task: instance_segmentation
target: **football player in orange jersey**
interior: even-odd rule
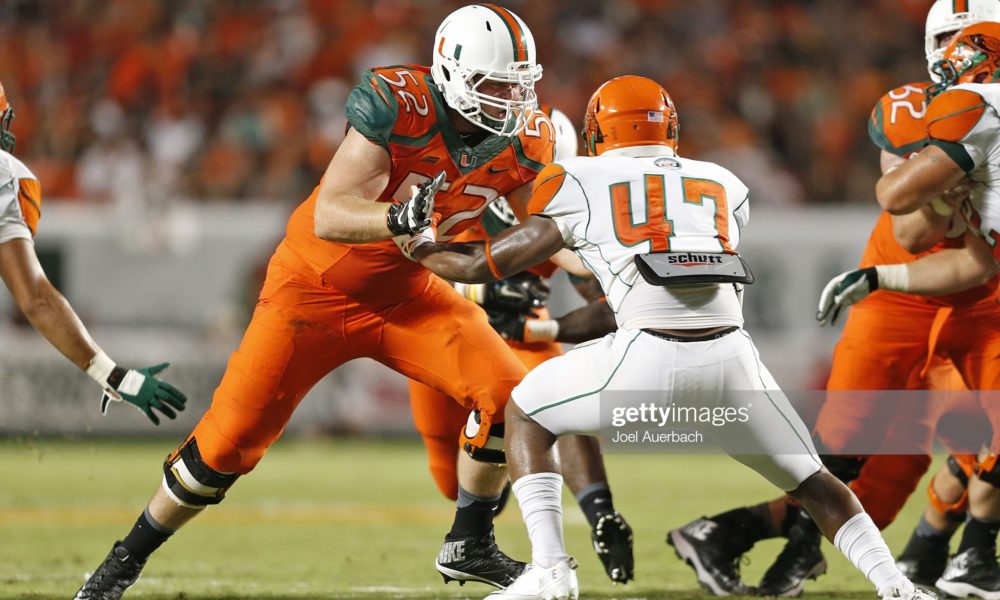
[[[829,283],[821,299],[820,310],[837,310],[866,296],[869,290],[885,289],[916,294],[948,294],[981,285],[1000,274],[1000,191],[996,158],[1000,150],[1000,119],[997,112],[1000,100],[1000,23],[987,21],[964,27],[952,40],[934,71],[942,81],[935,89],[926,114],[928,146],[910,160],[885,173],[875,188],[881,207],[895,215],[926,213],[942,192],[964,179],[974,182],[969,198],[961,205],[961,222],[967,226],[963,247],[948,249],[905,264],[881,264],[842,274]],[[968,482],[968,515],[959,549],[935,585],[950,596],[975,596],[990,600],[1000,600],[1000,568],[996,556],[996,543],[1000,528],[1000,405],[995,394],[979,394],[979,401],[993,430],[984,440],[971,440],[983,445]],[[941,332],[939,346],[947,349],[973,389],[1000,390],[1000,300],[995,291],[982,305],[956,308],[956,313],[969,321],[965,328],[950,327]],[[936,233],[933,220],[929,219],[924,229],[932,236]]]
[[[992,288],[985,287],[952,297],[920,298],[881,290],[865,300],[851,314],[835,350],[827,389],[832,391],[817,423],[818,444],[830,450],[844,447],[845,440],[858,432],[857,419],[865,412],[848,390],[928,389],[928,375],[946,382],[955,368],[944,356],[950,348],[934,349],[940,330],[974,327],[976,318],[955,307],[991,308]],[[698,520],[670,532],[668,538],[683,538],[698,555],[698,577],[735,591],[745,588],[740,581],[737,558],[760,540],[783,535],[790,540],[759,584],[758,594],[794,597],[802,592],[804,580],[824,574],[827,565],[820,551],[820,534],[805,514],[784,498]],[[823,456],[829,469],[848,482],[880,528],[889,526],[930,465],[930,458],[919,443],[907,455]],[[898,87],[885,95],[874,108],[869,130],[873,140],[881,149],[881,166],[885,172],[925,146],[926,81]],[[922,537],[901,556],[901,569],[918,584],[933,585],[947,563],[948,542],[957,525],[948,525],[945,512],[964,514],[961,487],[946,466],[935,478],[930,491],[935,526],[925,520],[918,528]],[[900,218],[882,212],[870,238],[860,265],[911,262],[937,241],[923,229],[927,218],[933,219],[939,234],[949,223],[930,209]],[[961,27],[969,23],[1000,18],[1000,4],[997,0],[935,1],[925,22],[928,70],[939,60],[944,48]],[[941,413],[942,405],[924,402],[922,415],[903,414],[887,431],[896,439],[886,447],[900,448],[898,441],[928,439]],[[968,195],[968,183],[958,185],[948,197],[954,203]],[[939,245],[934,251],[962,243],[960,238]]]
[[[550,319],[545,305],[548,297],[548,287],[544,279],[552,276],[557,268],[550,260],[519,274],[486,284],[453,284],[460,293],[483,307],[493,328],[504,337],[513,351],[528,370],[563,352],[560,342],[577,343],[601,337],[617,329],[614,315],[594,279],[576,278],[575,285],[588,304],[557,319]],[[573,492],[591,528],[594,548],[607,574],[614,582],[625,583],[634,577],[631,527],[615,509],[603,464],[591,458],[600,452],[597,440],[589,436],[565,436],[558,444],[564,478]],[[469,414],[451,398],[417,381],[410,380],[410,403],[415,425],[427,449],[430,470],[442,494],[455,501],[458,491],[455,436],[466,423]],[[480,222],[456,237],[455,241],[484,241],[518,222],[505,199],[499,198],[491,204]],[[550,116],[556,131],[555,160],[577,156],[577,134],[568,118],[560,111],[543,106],[541,110]]]
[[[68,359],[94,379],[104,390],[101,407],[105,413],[110,401],[125,401],[134,405],[155,424],[159,425],[159,417],[155,410],[172,419],[176,417],[176,412],[184,409],[186,396],[170,384],[154,377],[167,367],[166,363],[136,370],[120,367],[105,354],[92,338],[69,303],[47,278],[37,258],[33,242],[41,215],[42,196],[40,182],[22,162],[11,154],[16,138],[10,129],[15,113],[0,83],[0,276],[19,308],[34,328]]]
[[[206,506],[219,503],[239,476],[250,472],[282,431],[299,401],[319,379],[351,358],[370,357],[457,400],[475,415],[462,434],[458,471],[459,489],[455,520],[435,564],[447,580],[478,581],[504,588],[525,566],[501,553],[494,542],[492,516],[508,473],[492,448],[501,447],[503,407],[526,370],[490,325],[484,313],[447,284],[401,254],[392,238],[427,231],[434,219],[438,239],[451,239],[477,222],[492,200],[505,195],[516,210],[526,204],[535,175],[553,158],[554,126],[537,108],[534,84],[542,75],[531,33],[521,19],[502,7],[488,4],[463,7],[445,18],[434,38],[432,67],[400,66],[371,69],[351,93],[345,111],[350,127],[318,187],[290,218],[286,235],[271,260],[258,304],[239,349],[233,354],[209,409],[191,435],[165,460],[162,483],[128,535],[116,544],[76,597],[116,599],[135,581],[151,553]]]

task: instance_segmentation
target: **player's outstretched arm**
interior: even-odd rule
[[[107,399],[127,401],[135,405],[155,423],[159,424],[159,417],[153,412],[154,408],[170,418],[175,418],[176,412],[184,408],[186,396],[169,384],[157,379],[153,375],[166,368],[166,364],[139,370],[126,370],[118,366],[98,347],[66,299],[48,280],[38,261],[30,240],[16,239],[0,244],[0,274],[18,306],[35,329],[65,356],[94,379],[105,389],[106,399],[102,405],[102,411],[106,406]]]
[[[960,183],[967,172],[940,147],[932,145],[925,148],[911,159],[887,171],[876,184],[876,193],[880,206],[892,215],[901,215],[908,214],[920,209]]]
[[[391,160],[387,151],[352,128],[332,159],[320,184],[314,216],[316,235],[324,240],[348,243],[360,243],[388,239],[407,231],[393,232],[389,227],[388,212],[392,204],[376,202],[389,182]]]
[[[437,275],[449,280],[464,283],[481,283],[503,278],[523,271],[551,257],[565,245],[557,225],[549,218],[533,215],[521,223],[505,230],[488,242],[452,243],[443,244],[427,242],[414,249],[413,257]]]

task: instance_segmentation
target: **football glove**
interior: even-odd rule
[[[878,273],[874,266],[845,272],[831,279],[822,291],[816,316],[821,326],[831,324],[835,322],[841,310],[858,302],[880,287]]]
[[[490,324],[504,339],[512,341],[523,342],[525,337],[526,323],[529,315],[509,311],[491,310],[487,310],[487,314]]]
[[[157,410],[170,419],[176,418],[176,411],[184,410],[187,399],[185,395],[169,383],[157,379],[155,375],[166,369],[170,363],[163,363],[149,367],[129,370],[116,366],[107,378],[101,403],[101,413],[105,415],[111,401],[125,401],[135,406],[149,418],[155,425],[159,425],[160,419],[153,409]]]
[[[434,197],[437,191],[442,188],[445,181],[445,172],[441,171],[432,179],[411,188],[411,196],[408,201],[401,203],[392,202],[387,213],[387,226],[390,231],[397,236],[417,233],[430,227],[432,223]]]
[[[541,278],[536,275],[523,273],[505,279],[483,284],[456,284],[456,290],[470,300],[482,306],[489,311],[506,311],[521,314],[531,314],[533,309],[543,307],[548,300],[550,289]]]

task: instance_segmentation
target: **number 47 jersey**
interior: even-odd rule
[[[741,228],[749,219],[749,192],[747,186],[728,170],[716,164],[677,157],[665,146],[641,146],[608,151],[597,157],[579,157],[552,163],[538,174],[528,212],[555,220],[567,246],[577,254],[598,279],[621,328],[699,329],[722,326],[742,326],[743,320],[739,292],[733,283],[716,283],[658,286],[646,282],[635,263],[636,255],[657,252],[679,253],[684,262],[694,265],[720,253],[736,254]]]

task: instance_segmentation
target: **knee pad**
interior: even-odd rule
[[[962,484],[964,489],[958,500],[952,503],[948,503],[941,499],[934,487],[934,482],[936,478],[932,478],[927,491],[930,504],[932,508],[952,523],[960,524],[965,521],[969,505],[968,484],[970,472],[966,472],[961,463],[949,456],[947,464],[949,470]]]
[[[973,472],[981,480],[997,488],[1000,488],[1000,455],[991,453],[987,455],[985,459],[976,461]]]
[[[192,436],[177,450],[168,456],[164,464],[164,488],[174,501],[183,506],[198,509],[221,502],[226,492],[240,475],[236,473],[223,473],[215,470],[205,463],[198,448],[196,439]]]
[[[504,423],[488,423],[488,431],[485,440],[481,442],[483,425],[479,411],[473,411],[470,415],[462,436],[463,449],[473,460],[500,465],[506,465],[506,459],[504,449],[504,436],[505,428]]]

